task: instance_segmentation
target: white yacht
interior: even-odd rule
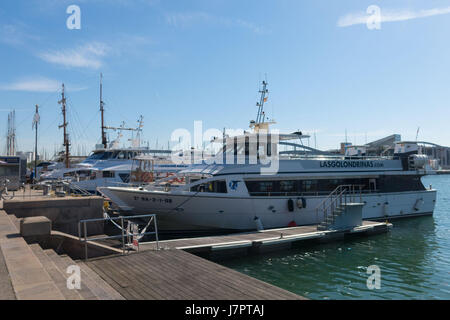
[[[117,149],[101,149],[93,151],[92,154],[83,161],[71,168],[64,168],[56,169],[40,175],[40,179],[44,182],[54,180],[65,180],[69,182],[74,186],[90,193],[96,193],[97,187],[126,185],[130,183],[130,176],[134,167],[141,157],[145,157],[154,161],[154,169],[161,177],[161,173],[170,172],[176,172],[188,166],[171,165],[167,163],[168,156],[162,156],[169,153],[167,150],[154,150],[142,148],[119,148]]]
[[[229,230],[253,230],[257,228],[277,228],[322,223],[329,213],[320,204],[351,192],[362,206],[362,219],[382,220],[433,214],[436,200],[436,190],[424,186],[421,181],[422,176],[435,173],[426,156],[420,155],[418,145],[412,142],[396,144],[394,155],[389,157],[368,157],[359,152],[357,156],[343,155],[329,155],[290,141],[308,138],[300,133],[275,135],[271,133],[266,134],[270,123],[265,122],[261,106],[265,100],[262,96],[257,120],[250,123],[254,131],[240,136],[223,138],[224,147],[213,159],[191,166],[171,177],[138,187],[114,187],[98,188],[99,192],[110,199],[120,208],[130,214],[157,214],[159,229],[170,231]],[[279,151],[282,145],[294,147],[293,151]],[[310,152],[298,151],[302,147]]]

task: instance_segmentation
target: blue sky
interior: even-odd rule
[[[256,118],[256,103],[260,81],[267,77],[270,93],[266,114],[278,121],[275,127],[284,133],[299,129],[310,134],[316,133],[318,147],[322,149],[337,148],[347,130],[349,142],[360,144],[394,133],[402,134],[403,139],[414,140],[419,126],[419,139],[450,146],[450,133],[448,127],[450,96],[450,1],[421,1],[409,0],[387,1],[343,0],[339,1],[259,0],[84,0],[4,0],[0,4],[0,149],[4,153],[8,110],[15,109],[19,150],[33,150],[33,136],[31,125],[35,103],[41,106],[40,144],[51,153],[62,144],[62,132],[58,129],[61,119],[58,88],[63,81],[67,89],[70,130],[74,153],[82,147],[90,151],[100,140],[98,96],[99,74],[103,73],[107,125],[117,126],[124,120],[128,126],[135,126],[139,115],[144,115],[144,141],[166,147],[171,134],[177,127],[193,131],[194,120],[202,120],[204,128],[248,128],[249,120]],[[69,30],[66,26],[67,6],[77,4],[81,10],[81,30]],[[381,30],[371,30],[364,23],[369,5],[377,5],[381,10]]]

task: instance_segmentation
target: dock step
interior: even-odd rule
[[[67,278],[65,274],[61,272],[61,271],[55,264],[52,260],[44,251],[39,244],[31,244],[30,246],[32,250],[41,263],[55,283],[58,288],[67,300],[83,300],[82,296],[75,290],[71,290],[67,288]]]
[[[64,256],[60,256],[52,249],[43,250],[47,256],[51,259],[58,269],[64,276],[67,282],[68,277],[71,275],[67,273],[67,268],[71,265],[76,265],[76,263],[71,263],[63,259]],[[90,289],[83,280],[83,275],[81,275],[81,289],[77,291],[83,300],[98,300],[98,298]]]
[[[6,213],[0,209],[0,245],[10,278],[15,295],[18,300],[64,300],[65,298],[50,276],[47,271],[23,238],[20,237],[18,228]]]

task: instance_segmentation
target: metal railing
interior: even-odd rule
[[[362,200],[362,188],[366,186],[363,185],[340,185],[323,200],[316,208],[316,220],[319,224],[319,211],[323,211],[323,222],[327,225],[334,223],[335,219],[335,215],[336,209],[340,208],[342,205],[346,205],[349,203],[354,203],[358,199],[361,204]]]
[[[103,240],[116,239],[121,239],[122,243],[122,254],[125,255],[127,251],[127,246],[125,242],[125,238],[132,236],[125,228],[124,221],[128,221],[136,219],[150,218],[149,224],[153,221],[154,231],[141,233],[138,235],[141,237],[148,235],[155,235],[156,241],[156,249],[159,250],[159,241],[157,223],[155,214],[147,214],[149,215],[127,216],[111,217],[103,218],[80,220],[78,224],[78,233],[80,242],[84,243],[85,260],[88,260],[88,242],[99,241]],[[88,223],[106,221],[110,221],[117,225],[114,221],[117,221],[120,220],[120,225],[117,226],[121,229],[121,234],[119,235],[99,237],[88,237],[87,226]]]

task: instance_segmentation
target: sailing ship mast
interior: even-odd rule
[[[65,167],[68,168],[70,167],[69,154],[69,145],[70,147],[69,139],[67,131],[67,128],[68,124],[66,120],[66,104],[65,91],[65,87],[63,83],[62,86],[62,98],[58,103],[62,105],[63,120],[63,124],[58,127],[64,129],[64,141],[63,145],[65,148],[65,157],[64,155],[65,161]]]
[[[106,128],[104,124],[104,103],[102,99],[102,79],[103,77],[101,73],[100,76],[100,103],[101,121],[101,134],[102,144],[105,149],[107,148],[107,143],[106,132],[105,130]]]
[[[125,130],[126,131],[137,131],[137,139],[140,140],[140,134],[142,131],[143,123],[143,119],[142,115],[138,121],[138,129],[133,128],[129,128],[125,127],[125,122],[119,127],[111,127],[105,125],[104,116],[104,102],[102,97],[103,89],[103,76],[101,72],[100,77],[100,101],[101,123],[101,143],[104,149],[108,149],[108,140],[106,134],[106,130],[110,130],[119,131],[118,138],[112,143],[117,145],[118,140],[121,136],[121,132]]]

